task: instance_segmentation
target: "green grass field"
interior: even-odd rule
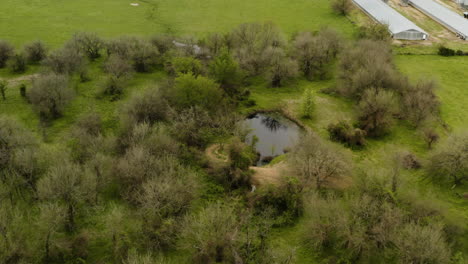
[[[330,9],[328,0],[239,0],[235,1],[227,0],[132,0],[84,0],[63,2],[58,0],[29,0],[25,1],[11,0],[2,0],[0,4],[0,10],[10,10],[1,14],[0,21],[0,38],[8,40],[18,46],[33,40],[40,39],[55,47],[61,44],[77,31],[84,31],[95,32],[104,37],[111,37],[125,34],[150,35],[160,32],[173,33],[179,35],[187,34],[200,36],[210,32],[225,32],[242,23],[273,21],[280,26],[283,31],[290,33],[305,30],[315,30],[327,25],[349,35],[353,32],[353,27],[345,18],[336,16]],[[132,2],[140,3],[139,7],[131,6]]]

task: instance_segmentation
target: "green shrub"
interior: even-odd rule
[[[14,47],[9,43],[3,40],[0,40],[0,68],[1,68],[5,67],[7,62],[14,54]]]
[[[314,109],[313,94],[312,96],[313,93],[312,89],[308,88],[304,90],[304,92],[301,99],[301,116],[304,118],[308,118],[308,119],[312,118],[312,113]]]
[[[39,63],[46,58],[47,54],[47,49],[44,44],[40,41],[36,41],[31,43],[24,46],[24,53],[29,64],[30,63]]]
[[[22,54],[17,54],[13,56],[8,63],[8,66],[13,73],[23,73],[26,71],[27,67],[27,62],[25,56]]]
[[[455,56],[456,54],[455,50],[448,48],[444,46],[440,46],[438,49],[438,55],[443,56],[447,56],[445,57],[451,56]]]
[[[358,128],[355,128],[345,121],[338,121],[340,122],[330,124],[327,128],[329,135],[331,140],[343,143],[351,147],[362,147],[366,145],[365,137],[367,133],[365,131]]]
[[[170,100],[173,105],[180,109],[196,106],[202,107],[208,110],[213,110],[218,108],[223,101],[223,93],[218,84],[208,78],[201,76],[195,76],[192,74],[182,74],[175,79],[174,86],[168,91]]]

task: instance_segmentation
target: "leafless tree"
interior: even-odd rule
[[[302,137],[292,152],[291,161],[296,174],[301,182],[303,190],[314,186],[320,191],[330,180],[346,176],[348,174],[350,167],[350,162],[346,157],[331,145],[319,139],[316,135],[310,133]]]

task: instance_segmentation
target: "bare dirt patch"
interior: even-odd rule
[[[252,176],[252,184],[256,186],[274,185],[277,186],[281,185],[283,182],[283,178],[288,168],[285,162],[281,162],[270,166],[269,165],[262,167],[255,167],[253,166],[249,168],[255,173]]]
[[[0,80],[5,80],[7,81],[9,85],[17,85],[19,83],[27,81],[30,81],[38,76],[40,74],[32,74],[30,75],[25,75],[18,77],[9,79],[3,78],[5,79],[0,78]]]
[[[251,184],[256,186],[256,187],[268,185],[280,185],[282,181],[282,176],[287,167],[285,162],[281,162],[274,165],[270,165],[262,167],[251,166],[250,168],[253,172],[251,180]],[[224,153],[220,144],[214,144],[205,149],[205,154],[208,160],[209,166],[212,168],[218,168],[225,165],[229,162],[229,158]]]

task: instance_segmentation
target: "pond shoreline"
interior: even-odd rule
[[[297,118],[286,111],[282,109],[257,109],[249,112],[245,115],[246,118],[250,118],[253,117],[258,114],[278,114],[282,116],[295,124],[303,130],[306,131],[310,131],[310,128],[304,124]]]

